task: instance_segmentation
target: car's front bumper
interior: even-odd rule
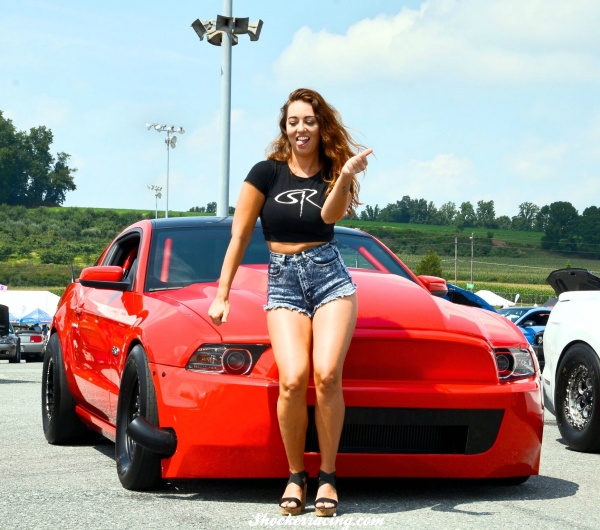
[[[449,416],[460,417],[460,411],[502,411],[500,426],[490,448],[477,454],[369,453],[339,453],[337,459],[338,476],[358,476],[484,478],[534,475],[538,474],[543,425],[543,406],[539,377],[527,381],[498,385],[469,385],[399,382],[344,381],[344,397],[348,410],[366,410],[397,409],[403,415],[406,410],[422,409],[422,419],[446,409]],[[177,437],[177,451],[171,458],[163,460],[163,477],[168,478],[219,477],[286,477],[289,471],[278,425],[276,409],[279,392],[278,382],[251,377],[201,374],[169,366],[150,364],[157,393],[161,428],[173,428]],[[305,452],[305,462],[309,473],[317,474],[321,457],[317,452]],[[308,405],[314,405],[315,397],[314,389],[308,388]]]

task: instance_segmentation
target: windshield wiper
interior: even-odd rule
[[[185,286],[175,286],[171,287],[162,287],[152,288],[148,290],[148,292],[152,292],[161,291],[172,290],[181,289]]]

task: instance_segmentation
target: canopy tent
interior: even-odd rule
[[[24,317],[37,309],[42,309],[51,319],[56,311],[57,305],[60,297],[48,291],[14,291],[8,290],[6,291],[0,291],[0,303],[9,307],[10,312],[17,319]]]
[[[19,318],[14,315],[13,314],[9,312],[9,319],[10,323],[17,323],[19,322]]]
[[[38,308],[33,311],[19,319],[19,324],[50,324],[53,318],[40,308]]]
[[[490,291],[486,290],[481,290],[474,293],[482,298],[488,303],[493,306],[500,306],[503,308],[515,306],[515,302],[505,299],[498,295]]]

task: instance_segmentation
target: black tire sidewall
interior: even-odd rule
[[[580,343],[570,347],[561,359],[556,374],[556,382],[554,402],[558,427],[563,438],[569,447],[577,451],[588,452],[600,449],[600,408],[598,404],[598,395],[596,395],[592,406],[592,413],[589,422],[582,430],[578,430],[571,426],[566,416],[564,402],[566,394],[568,379],[574,367],[584,364],[592,378],[596,394],[600,391],[600,362],[595,351],[586,344]]]
[[[137,444],[130,458],[127,448],[127,436],[126,432],[131,400],[138,380],[140,388],[140,415],[155,426],[159,426],[154,386],[148,367],[145,351],[141,346],[137,345],[131,350],[124,367],[118,399],[115,447],[118,477],[125,489],[136,490],[152,489],[159,486],[161,481],[161,459],[159,455]]]
[[[48,442],[52,444],[57,444],[75,441],[87,433],[87,429],[75,414],[75,404],[68,386],[64,366],[61,345],[56,332],[51,337],[46,348],[43,361],[41,391],[42,421],[44,434]],[[51,359],[53,364],[53,375],[52,379],[54,392],[54,401],[53,410],[49,419],[46,413],[46,403],[47,375]]]

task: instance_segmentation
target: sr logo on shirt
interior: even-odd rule
[[[281,204],[296,204],[300,203],[300,218],[302,215],[304,202],[305,200],[320,209],[323,208],[311,200],[311,197],[318,193],[318,190],[312,189],[305,189],[303,190],[290,190],[280,193],[273,199],[277,202]]]

